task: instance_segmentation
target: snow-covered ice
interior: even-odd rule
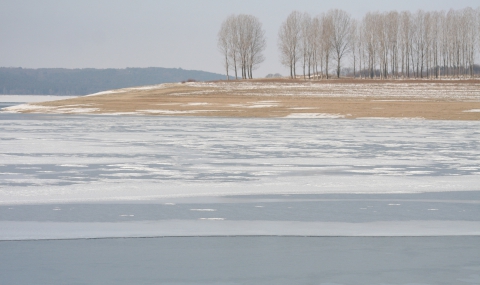
[[[402,193],[433,191],[480,191],[480,127],[478,122],[427,121],[421,120],[323,120],[255,119],[144,117],[22,115],[4,114],[0,128],[0,204],[119,200],[131,199],[142,200],[155,198],[244,194],[313,193]]]
[[[6,102],[23,103],[32,102],[30,103],[37,102],[42,102],[59,100],[68,99],[74,98],[79,96],[66,96],[44,95],[0,95],[0,102]]]

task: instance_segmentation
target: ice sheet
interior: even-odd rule
[[[372,285],[398,284],[407,285],[446,284],[478,284],[480,280],[479,254],[480,242],[478,237],[385,237],[338,237],[334,238],[290,237],[193,237],[117,239],[16,241],[0,242],[0,268],[3,273],[0,277],[1,284],[114,284],[118,285],[145,284],[216,284],[288,285],[295,284],[343,285],[351,284]]]
[[[79,96],[65,96],[43,95],[0,95],[0,102],[20,102],[24,103],[29,102],[42,102],[60,100],[68,99],[77,97]]]
[[[299,222],[281,221],[228,221],[223,218],[201,218],[197,221],[176,220],[139,222],[95,223],[8,222],[0,222],[0,240],[23,240],[97,238],[134,237],[191,236],[329,236],[336,237],[340,236],[357,237],[367,236],[371,237],[420,236],[480,236],[480,222],[456,221],[409,221],[358,223]]]
[[[397,193],[480,190],[480,126],[478,122],[427,121],[419,120],[318,120],[137,117],[34,115],[3,114],[0,130],[0,203],[45,203],[51,201],[64,201],[144,200],[164,197],[217,196],[234,194],[319,193]]]

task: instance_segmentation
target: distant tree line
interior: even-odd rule
[[[230,15],[222,24],[218,36],[218,47],[223,56],[223,62],[228,79],[230,80],[229,71],[234,71],[235,79],[239,79],[240,75],[242,79],[249,79],[253,78],[253,70],[265,59],[262,53],[266,46],[265,32],[262,28],[260,21],[254,16],[240,14],[242,15]]]
[[[367,13],[362,20],[355,20],[347,12],[337,9],[312,17],[308,13],[292,12],[279,28],[278,43],[282,64],[289,68],[291,78],[297,78],[297,66],[301,66],[304,78],[329,78],[332,71],[338,78],[347,65],[353,77],[372,78],[428,78],[451,77],[474,77],[479,70],[475,62],[480,53],[480,9],[467,8],[462,10],[438,11],[431,12],[419,11],[412,13],[408,11],[374,12]]]
[[[10,68],[2,67],[0,70],[0,94],[31,94],[54,95],[85,95],[107,90],[129,87],[158,84],[170,82],[178,82],[191,80],[203,81],[224,79],[224,75],[200,71],[171,68],[156,68],[158,67],[144,68],[108,69],[91,69],[93,68],[79,69],[45,68],[39,69]]]

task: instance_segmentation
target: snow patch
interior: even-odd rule
[[[178,85],[178,83],[172,83],[168,84],[162,84],[145,86],[135,87],[126,88],[111,90],[104,91],[91,94],[85,96],[95,96],[102,95],[115,94],[119,94],[128,92],[133,91],[141,91],[150,90],[163,89],[170,86],[174,85]]]
[[[198,220],[218,220],[216,221],[221,220],[225,220],[225,218],[201,218]]]
[[[77,96],[65,96],[45,95],[0,95],[0,102],[11,102],[13,103],[17,102],[26,103],[43,102],[61,100],[69,99],[79,97]]]
[[[65,113],[69,114],[76,113],[74,114],[90,113],[95,112],[101,110],[98,108],[66,108],[60,107],[62,108],[52,109],[51,110],[49,113]]]
[[[20,105],[13,106],[5,108],[4,108],[1,110],[5,112],[16,113],[24,112],[41,111],[45,111],[53,109],[53,107],[40,106],[36,105],[26,104],[22,104]]]
[[[188,103],[187,105],[192,106],[199,106],[210,105],[210,103],[202,102],[190,102],[192,103]]]
[[[292,113],[288,115],[284,118],[290,118],[301,119],[308,118],[325,119],[329,119],[344,118],[344,115],[339,114],[319,113]]]
[[[67,113],[65,114],[73,113],[78,114],[95,112],[101,110],[97,108],[65,108],[65,106],[55,107],[26,104],[18,105],[9,107],[2,109],[2,111],[10,113],[32,112],[33,113],[40,112],[38,113],[58,114]]]
[[[205,212],[213,212],[218,210],[215,209],[190,209],[190,211],[194,211]]]
[[[177,111],[171,110],[139,110],[138,112],[150,113],[151,114],[162,114],[166,115],[181,114],[191,114],[200,112],[202,111],[196,110]]]

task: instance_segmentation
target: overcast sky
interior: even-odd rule
[[[360,19],[367,11],[411,10],[438,10],[459,9],[467,7],[477,8],[480,4],[478,0],[318,0],[162,0],[139,0],[135,1],[115,0],[71,0],[44,1],[0,0],[0,67],[11,67],[38,68],[45,67],[83,68],[168,67],[209,71],[224,74],[220,55],[217,49],[217,33],[223,20],[231,14],[250,14],[258,17],[263,24],[267,37],[266,60],[254,73],[254,77],[262,77],[269,73],[287,74],[287,69],[280,64],[277,48],[277,34],[280,25],[293,10],[308,12],[313,16],[334,8],[346,10],[354,17]]]

